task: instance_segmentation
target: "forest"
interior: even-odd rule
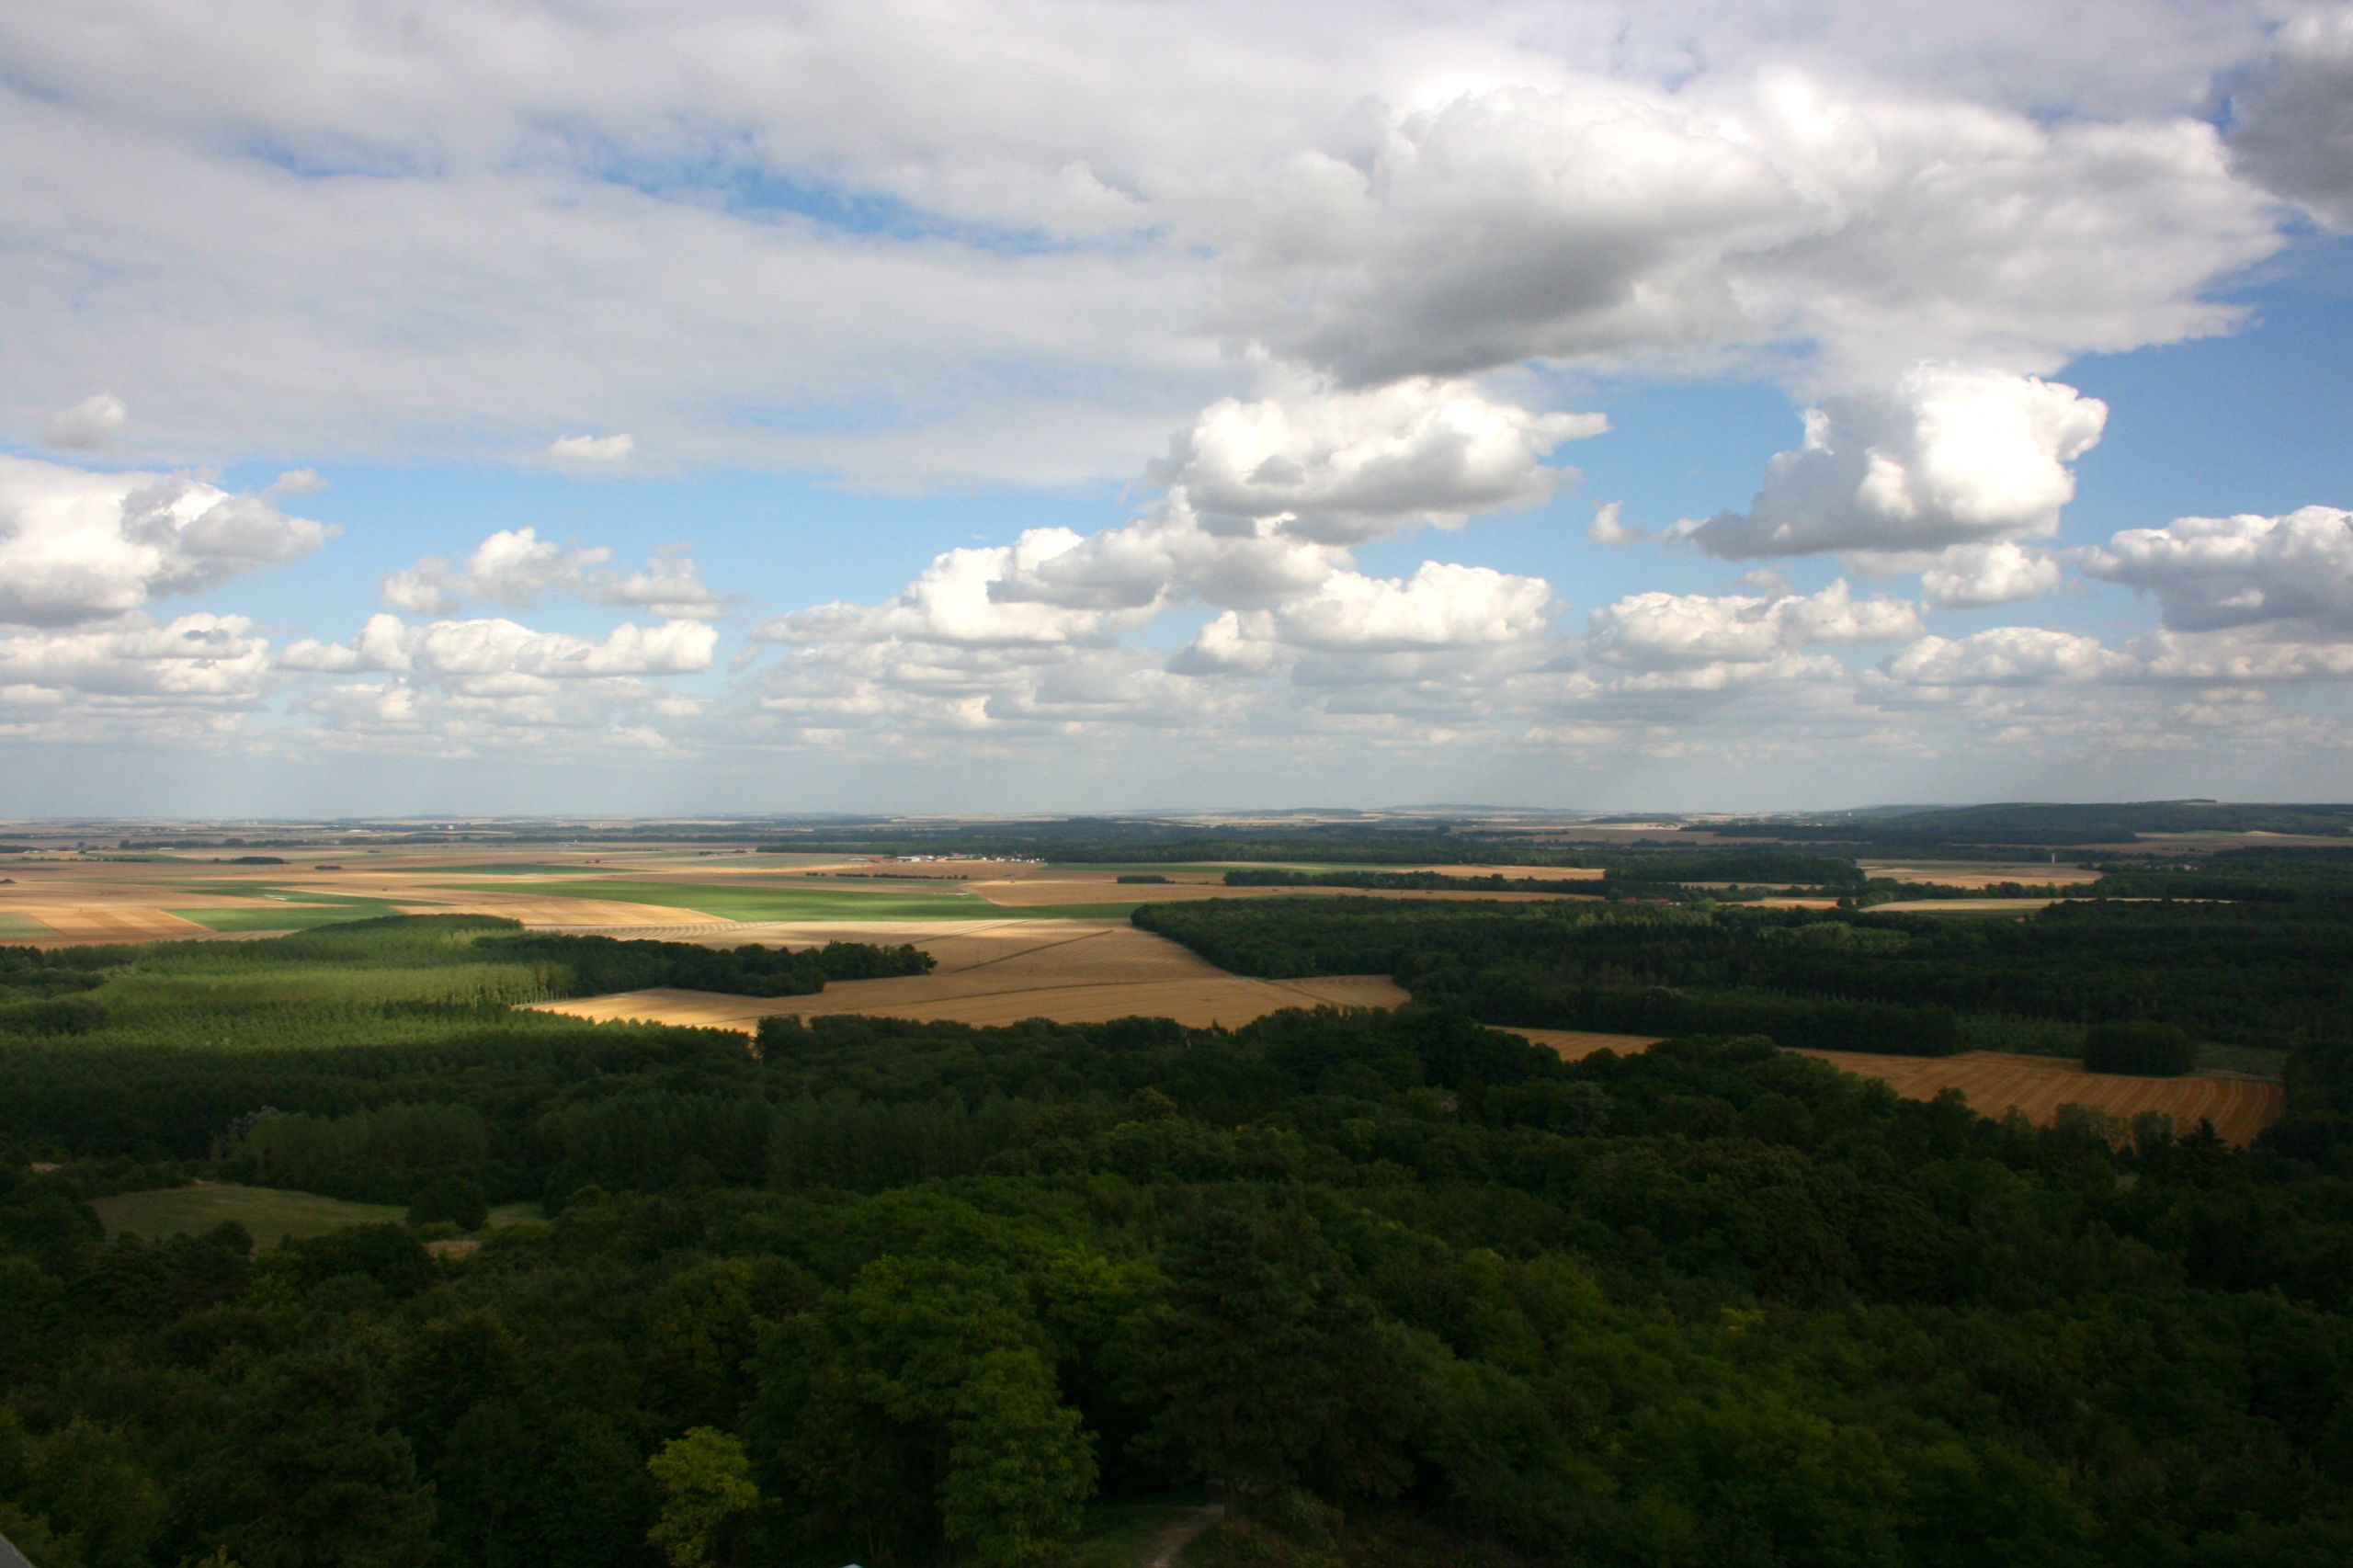
[[[2334,898],[2262,904],[2082,901],[2059,903],[2023,921],[1802,909],[1618,906],[1566,902],[1481,903],[1264,898],[1149,905],[1135,921],[1237,972],[1271,977],[1362,972],[1392,973],[1421,1001],[1450,1006],[1494,1024],[1646,1033],[1757,1032],[1794,1044],[1931,1055],[1969,1048],[2052,1049],[2013,1042],[2004,1020],[2063,1026],[2062,1052],[2079,1055],[2084,1027],[2136,1020],[2177,1024],[2203,1040],[2284,1051],[2304,1041],[2353,1039],[2353,905]]]
[[[1111,1564],[1119,1521],[1213,1497],[1233,1507],[1188,1565],[2336,1564],[2353,1553],[2353,1046],[2344,1028],[2343,931],[2269,906],[2071,904],[2021,924],[1822,912],[1273,899],[1147,907],[1149,924],[1259,973],[1393,969],[1418,997],[1398,1013],[1287,1012],[1233,1031],[1146,1020],[986,1028],[850,1017],[769,1021],[759,1036],[578,1021],[512,1006],[610,977],[610,956],[472,916],[362,922],[268,941],[0,955],[9,1008],[81,1003],[77,1027],[0,1021],[0,1529],[43,1568],[331,1564]],[[1972,988],[2009,974],[2004,1006],[2048,1006],[2122,1050],[2196,1037],[2267,988],[2289,1060],[2289,1116],[2246,1151],[2156,1119],[1985,1121],[1954,1096],[1920,1103],[1785,1051],[1846,1007],[1966,1020]],[[234,1223],[156,1242],[105,1233],[92,1202],[199,1177],[407,1205],[458,1190],[535,1217],[469,1233],[435,1210],[261,1249]],[[1786,1001],[1771,1029],[1695,1028],[1644,1053],[1566,1062],[1473,1018],[1515,986],[1547,1006],[1580,989]]]

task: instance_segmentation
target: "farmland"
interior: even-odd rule
[[[1385,976],[1345,976],[1272,983],[1230,975],[1173,943],[1131,927],[1040,921],[1003,924],[980,934],[928,938],[923,944],[939,963],[934,973],[914,978],[835,983],[818,996],[763,1000],[677,991],[651,991],[538,1004],[542,1010],[591,1019],[631,1019],[752,1031],[763,1017],[791,1015],[811,1017],[853,1013],[988,1026],[1037,1017],[1078,1024],[1130,1017],[1168,1017],[1189,1026],[1238,1026],[1282,1008],[1324,1006],[1392,1007],[1410,998]]]
[[[1870,1564],[1945,1560],[1951,1541],[1998,1540],[1983,1561],[2256,1562],[2337,1496],[2326,1415],[2346,1400],[2340,1131],[2352,1109],[2343,909],[2316,872],[2238,874],[2250,902],[2078,900],[2044,912],[1955,896],[1973,917],[1724,903],[1697,886],[1560,898],[1513,887],[1223,887],[1221,857],[1074,866],[1045,857],[914,859],[541,844],[201,858],[19,860],[0,908],[50,932],[75,918],[180,929],[187,940],[0,953],[0,1476],[99,1477],[0,1502],[86,1540],[148,1520],[126,1563],[354,1560],[339,1514],[281,1552],[268,1497],[313,1495],[321,1470],[398,1526],[401,1561],[537,1561],[580,1525],[578,1562],[630,1562],[660,1507],[646,1481],[676,1432],[738,1443],[764,1512],[745,1560],[883,1560],[829,1519],[873,1517],[837,1456],[915,1503],[884,1523],[890,1561],[937,1561],[940,1525],[923,1503],[991,1462],[1072,1479],[1062,1527],[1097,1536],[1030,1562],[1126,1563],[1164,1549],[1230,1450],[1226,1412],[1313,1410],[1313,1426],[1248,1438],[1289,1470],[1298,1509],[1346,1506],[1352,1560],[1540,1565],[1571,1530],[1597,1562],[1730,1562],[1756,1540]],[[2218,1060],[2288,1079],[2091,1075],[2074,1061],[2105,1022],[2158,1019]],[[1274,1538],[1269,1514],[1245,1508],[1186,1552],[1207,1562]],[[405,1221],[415,1212],[540,1219],[463,1235]],[[1836,1475],[1855,1507],[1816,1509],[1790,1475]],[[2210,1477],[2221,1511],[2134,1478]],[[1427,876],[1499,876],[1458,850],[1420,859]],[[1730,1520],[1723,1540],[1658,1533],[1676,1520]],[[1690,1456],[1750,1454],[1732,1483]],[[1331,848],[1302,864],[1404,865]]]
[[[612,846],[529,859],[487,859],[478,851],[334,851],[330,859],[272,856],[265,866],[165,854],[67,856],[18,860],[0,890],[0,938],[53,945],[246,936],[300,930],[396,913],[489,914],[549,929],[655,932],[664,928],[722,939],[792,940],[796,925],[976,924],[1007,919],[1121,921],[1143,903],[1278,895],[1283,889],[1222,887],[1226,864],[1054,863],[977,858],[909,860],[867,856],[751,854],[743,850],[688,852],[651,846]],[[1145,871],[1169,880],[1143,886],[1119,878]],[[1394,897],[1394,893],[1332,890],[1331,896]],[[1548,869],[1503,867],[1488,872],[1533,875]],[[1538,898],[1508,892],[1488,897]]]
[[[2064,1105],[2094,1108],[2123,1123],[2150,1111],[2166,1116],[2183,1131],[2208,1120],[2221,1138],[2236,1144],[2247,1144],[2286,1112],[2286,1093],[2279,1083],[2241,1076],[2151,1077],[2086,1072],[2078,1062],[1987,1051],[1929,1058],[1797,1048],[1798,1052],[1855,1074],[1886,1083],[1904,1097],[1927,1101],[1948,1090],[1958,1090],[1977,1114],[1998,1119],[2015,1110],[2038,1125],[2051,1124]],[[1657,1037],[1517,1028],[1512,1031],[1573,1062],[1607,1050],[1628,1055],[1659,1044]]]
[[[2051,1122],[2063,1105],[2087,1106],[2124,1121],[2149,1111],[2169,1116],[2177,1129],[2187,1130],[2206,1119],[2225,1141],[2245,1145],[2285,1113],[2285,1093],[2279,1083],[2223,1076],[2146,1077],[2086,1072],[2078,1062],[1997,1052],[1967,1052],[1949,1057],[1927,1059],[1809,1050],[1802,1052],[1844,1070],[1885,1082],[1905,1097],[1927,1100],[1948,1089],[1959,1090],[1978,1114],[1997,1119],[2015,1109],[2038,1124]]]

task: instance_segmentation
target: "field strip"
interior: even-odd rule
[[[2038,1124],[2051,1123],[2064,1104],[2093,1108],[2123,1120],[2151,1110],[2170,1116],[2177,1133],[2188,1133],[2202,1118],[2226,1141],[2245,1145],[2285,1112],[2284,1088],[2279,1084],[2249,1078],[2210,1076],[2155,1077],[2091,1073],[2071,1060],[1994,1052],[1970,1052],[1943,1057],[1917,1057],[1801,1048],[1800,1053],[1854,1074],[1888,1083],[1902,1096],[1927,1101],[1949,1088],[1959,1090],[1977,1113],[1998,1119],[2015,1108]],[[1566,1061],[1577,1061],[1606,1049],[1623,1054],[1638,1052],[1659,1041],[1656,1037],[1496,1026],[1551,1050]]]
[[[1240,1025],[1276,1011],[1302,1006],[1395,1006],[1410,997],[1385,975],[1348,976],[1277,982],[1231,975],[1174,943],[1131,926],[1009,920],[981,930],[964,922],[941,936],[916,939],[939,963],[928,975],[835,983],[815,996],[756,998],[671,989],[657,989],[534,1005],[542,1010],[602,1020],[628,1018],[754,1032],[764,1017],[856,1014],[988,1025],[1040,1017],[1076,1024],[1134,1016],[1171,1017],[1191,1026]],[[894,923],[890,932],[903,941],[912,935]]]
[[[1978,1113],[1998,1119],[2015,1108],[2037,1123],[2050,1122],[2064,1104],[2091,1107],[2125,1120],[2150,1110],[2171,1116],[2177,1132],[2190,1131],[2200,1119],[2209,1119],[2221,1138],[2245,1145],[2285,1112],[2284,1087],[2256,1079],[2202,1076],[2156,1077],[2091,1073],[2071,1061],[1995,1052],[1969,1052],[1938,1059],[1809,1050],[1801,1052],[1848,1071],[1884,1081],[1906,1098],[1927,1099],[1948,1088],[1958,1089]]]
[[[1575,1062],[1608,1049],[1624,1056],[1638,1053],[1659,1042],[1660,1038],[1600,1032],[1523,1028],[1513,1026],[1493,1026],[1506,1032],[1517,1034],[1538,1045],[1552,1051],[1564,1061]]]

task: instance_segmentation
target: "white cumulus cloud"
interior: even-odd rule
[[[249,570],[293,562],[314,551],[337,531],[334,526],[285,515],[258,494],[232,493],[193,480],[151,474],[102,474],[40,461],[0,456],[0,622],[55,626],[102,619],[139,608],[158,598],[212,587]]]
[[[2195,631],[2269,622],[2301,622],[2333,634],[2353,637],[2353,512],[2314,505],[2280,517],[2181,517],[2165,528],[2122,530],[2106,546],[2080,552],[2077,563],[2089,575],[2155,594],[2167,629]]]
[[[289,646],[278,662],[287,670],[318,673],[389,672],[479,683],[510,676],[556,681],[622,676],[657,676],[692,674],[710,667],[718,632],[707,624],[678,620],[650,627],[624,623],[599,639],[540,631],[504,619],[448,619],[415,625],[386,612],[372,616],[349,644],[304,640]]]
[[[1677,669],[1722,665],[1763,665],[1804,647],[1913,641],[1926,632],[1916,608],[1906,601],[1881,597],[1857,598],[1843,578],[1811,596],[1703,596],[1651,591],[1628,596],[1590,615],[1588,647],[1595,656],[1607,664],[1636,669]]]
[[[635,444],[632,437],[625,432],[601,436],[577,435],[559,437],[551,441],[545,449],[546,456],[561,463],[587,468],[620,464],[632,455]]]
[[[2063,575],[2059,561],[2050,553],[2006,540],[1994,543],[1951,546],[1922,565],[1922,585],[1929,600],[1943,608],[1969,608],[2018,601],[2039,597],[2058,587]]]
[[[540,538],[532,527],[493,532],[462,562],[454,565],[442,557],[428,557],[383,579],[380,592],[388,606],[419,615],[447,616],[471,598],[528,608],[548,596],[574,597],[609,606],[646,609],[670,619],[708,619],[722,612],[725,601],[701,581],[696,563],[676,546],[658,550],[643,566],[629,573],[607,567],[614,553],[608,549],[560,544]]]
[[[1114,627],[1141,624],[1154,607],[1150,605],[1123,608],[1074,608],[1037,600],[999,597],[991,590],[1009,578],[1034,575],[1045,563],[1081,546],[1083,537],[1064,528],[1025,530],[1012,546],[954,549],[937,557],[904,592],[880,605],[869,607],[835,602],[769,619],[755,633],[762,641],[790,643],[901,640],[975,646],[1047,646],[1107,640]]]
[[[1212,531],[1267,525],[1318,543],[1358,544],[1418,524],[1456,527],[1472,514],[1537,505],[1549,498],[1563,474],[1540,462],[1561,442],[1597,436],[1608,429],[1607,417],[1592,414],[1540,414],[1490,399],[1465,382],[1411,377],[1369,392],[1311,389],[1284,397],[1221,400],[1205,410],[1148,472],[1154,482],[1183,496]]]
[[[1885,665],[1886,673],[1901,683],[1931,687],[2027,686],[2081,684],[2139,676],[2142,665],[2130,655],[2109,649],[2093,638],[2052,629],[2017,626],[1988,630],[1957,640],[1929,636],[1897,653]]]
[[[1772,459],[1762,488],[1745,513],[1725,512],[1685,530],[1709,553],[1735,558],[1829,551],[1907,551],[2053,535],[2075,486],[2071,463],[2097,442],[2106,420],[2107,405],[2063,384],[1986,370],[1923,363],[1907,369],[1888,396],[1841,399],[1807,415],[1804,445]]]

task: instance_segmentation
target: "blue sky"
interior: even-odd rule
[[[1676,3],[1258,9],[1098,3],[998,8],[953,33],[874,6],[427,11],[404,29],[368,6],[99,2],[0,17],[0,202],[14,272],[0,326],[0,783],[21,813],[1093,809],[1423,801],[1698,811],[2029,796],[2343,797],[2353,751],[2353,9],[2106,0],[2061,19],[2020,3],[1896,28],[1848,0],[1743,9]]]

